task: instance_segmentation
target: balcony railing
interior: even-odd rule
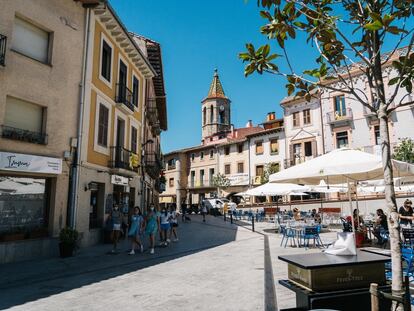
[[[163,159],[159,153],[151,151],[147,152],[145,152],[145,169],[148,174],[154,179],[159,177],[161,171],[164,167]]]
[[[31,143],[40,144],[46,145],[48,142],[48,135],[43,133],[36,132],[22,129],[6,126],[2,125],[4,126],[1,126],[1,137],[3,138],[22,141]]]
[[[353,116],[352,109],[351,108],[347,108],[337,111],[327,112],[327,123],[330,124],[349,122],[353,120]]]
[[[134,110],[133,98],[133,94],[130,89],[125,86],[127,85],[117,83],[116,86],[116,96],[115,100],[117,103],[121,103],[126,106],[129,110],[133,112]]]
[[[0,34],[0,65],[5,66],[5,57],[6,51],[7,37],[3,35]]]
[[[299,164],[303,163],[309,160],[314,158],[315,156],[311,155],[313,156],[294,156],[293,158],[289,158],[284,160],[284,167],[285,169],[296,165]]]
[[[139,166],[139,156],[131,151],[119,146],[112,146],[111,148],[110,146],[111,156],[109,164],[109,167],[119,169],[123,169],[138,172]]]
[[[209,187],[207,188],[215,187],[212,179],[201,179],[199,180],[191,180],[189,184],[189,188],[204,188]]]

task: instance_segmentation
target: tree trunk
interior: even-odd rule
[[[379,111],[380,125],[380,130],[382,142],[382,158],[384,174],[385,190],[385,199],[388,212],[388,224],[390,239],[391,258],[392,266],[392,295],[399,297],[403,297],[404,293],[403,286],[402,263],[401,254],[401,244],[398,214],[394,189],[393,172],[391,157],[391,151],[389,138],[388,117],[385,105],[381,102]],[[394,310],[403,311],[403,306],[394,302],[392,308]]]

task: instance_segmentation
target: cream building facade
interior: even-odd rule
[[[79,97],[82,69],[86,11],[81,2],[72,1],[44,0],[32,1],[18,0],[12,1],[0,0],[0,122],[1,126],[0,147],[0,263],[25,260],[56,255],[58,251],[57,238],[59,232],[67,223],[69,182],[77,128]]]

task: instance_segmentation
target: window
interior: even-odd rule
[[[310,109],[307,109],[303,111],[303,122],[306,126],[307,125],[311,123],[311,118]]]
[[[346,116],[346,112],[345,99],[344,95],[339,95],[341,96],[335,96],[334,99],[334,108],[335,118],[343,116]]]
[[[225,155],[229,155],[230,153],[230,146],[226,146],[224,149]]]
[[[293,127],[299,127],[300,125],[300,116],[299,112],[295,112],[294,114],[293,112]]]
[[[346,132],[340,132],[336,133],[336,138],[337,148],[348,147],[348,132],[344,131]]]
[[[237,164],[237,173],[244,173],[244,164],[245,163],[241,162]]]
[[[263,176],[264,174],[264,167],[263,165],[259,165],[257,166],[256,167],[256,176]]]
[[[170,188],[174,187],[174,178],[170,178],[169,181],[169,186]]]
[[[191,155],[191,161],[194,161],[195,157],[195,155],[193,152]]]
[[[134,75],[133,80],[133,105],[136,107],[138,107],[139,99],[139,81]]]
[[[214,111],[213,106],[210,106],[210,123],[213,124],[214,122]]]
[[[209,171],[209,175],[210,185],[214,184],[213,183],[214,172],[214,168],[210,168]]]
[[[204,169],[200,170],[200,185],[203,186],[204,184],[204,170],[202,170]]]
[[[375,126],[374,127],[375,143],[377,145],[381,145],[382,143],[380,135],[380,129],[379,125]]]
[[[195,171],[191,171],[191,175],[190,180],[191,187],[194,187],[195,179]]]
[[[98,141],[97,141],[99,145],[106,147],[108,146],[108,130],[109,114],[109,110],[105,105],[101,104],[100,105],[99,109],[98,130]]]
[[[176,160],[177,159],[173,158],[169,160],[168,159],[167,165],[168,163],[168,170],[171,170],[176,168]]]
[[[133,153],[137,153],[137,146],[138,132],[136,128],[135,127],[131,127],[131,150]]]
[[[210,150],[210,159],[214,158],[214,150]]]
[[[258,154],[263,154],[263,142],[261,141],[257,141],[255,144],[255,153]]]
[[[242,143],[240,144],[238,144],[238,153],[242,153],[243,151],[243,145],[245,144]]]
[[[203,125],[206,125],[206,107],[204,107],[203,110]]]
[[[224,166],[225,170],[225,175],[227,175],[231,174],[231,165],[229,164],[225,164],[225,168]]]
[[[111,77],[112,57],[112,49],[109,45],[105,40],[102,40],[101,63],[101,76],[107,80],[109,82],[111,82]]]
[[[50,63],[49,51],[50,33],[16,16],[14,25],[13,38],[12,49],[18,52],[31,58],[39,61],[45,63]]]
[[[301,147],[302,147],[300,143],[296,143],[298,144],[294,144],[293,147],[293,153],[294,157],[300,157],[301,155]]]
[[[272,139],[270,139],[270,153],[273,154],[278,154],[278,139],[276,138]]]
[[[200,160],[203,160],[204,158],[204,153],[202,150],[200,153]]]
[[[304,144],[304,148],[305,156],[311,156],[313,155],[312,148],[312,142],[305,142]]]
[[[225,113],[224,108],[222,111],[221,107],[225,108],[222,106],[220,107],[219,118],[219,123],[221,124],[225,124]]]

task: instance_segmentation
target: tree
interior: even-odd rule
[[[391,163],[391,152],[388,123],[391,113],[399,107],[410,105],[414,103],[408,96],[412,90],[414,75],[414,55],[412,51],[414,36],[412,0],[296,0],[258,0],[258,5],[263,9],[259,14],[266,20],[266,24],[260,28],[262,34],[274,42],[280,52],[272,54],[269,43],[256,49],[251,43],[246,44],[247,51],[238,55],[246,63],[245,72],[246,77],[256,71],[259,75],[265,72],[286,78],[286,87],[288,95],[303,97],[309,102],[317,89],[323,94],[328,91],[340,91],[361,104],[379,117],[384,178],[386,186],[385,197],[388,210],[388,221],[392,258],[392,294],[398,297],[403,297],[400,232],[393,181],[393,169]],[[301,44],[314,48],[317,55],[314,62],[315,66],[301,72],[295,71],[286,43],[292,40],[301,40]],[[398,74],[388,82],[394,89],[390,97],[386,98],[383,77],[384,66],[391,64]],[[369,90],[368,94],[354,85],[353,76],[356,72],[365,76]],[[391,52],[384,54],[384,41],[392,42]],[[405,52],[395,57],[402,45],[407,45]],[[403,310],[402,304],[393,303],[393,309]],[[406,90],[407,94],[400,97],[399,101],[395,102],[400,91]],[[284,60],[284,67],[280,66],[280,60]]]
[[[410,163],[414,163],[414,142],[413,140],[408,138],[403,138],[405,139],[401,139],[400,143],[394,148],[393,158],[397,160],[398,160]]]
[[[270,162],[265,165],[264,172],[262,178],[262,184],[269,182],[269,176],[272,174],[279,172],[280,168],[279,167],[279,163],[274,162]]]
[[[219,173],[219,174],[213,176],[213,187],[214,185],[217,189],[217,193],[220,198],[221,195],[221,190],[224,189],[228,188],[231,184],[229,179],[224,175]]]

